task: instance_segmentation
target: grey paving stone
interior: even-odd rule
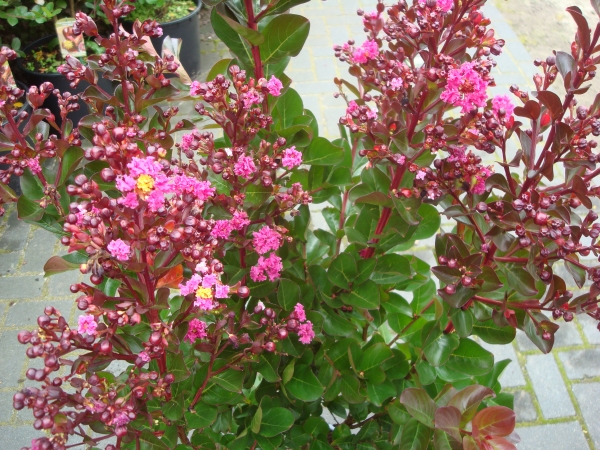
[[[517,433],[521,436],[521,441],[518,445],[518,450],[539,450],[543,449],[552,450],[588,450],[589,446],[584,436],[580,423],[574,420],[573,422],[560,423],[527,427],[517,428]]]
[[[21,268],[21,272],[30,272],[43,273],[44,266],[53,253],[54,246],[56,242],[56,237],[47,231],[42,229],[35,231],[33,238],[29,242],[25,251],[23,264]]]
[[[0,248],[4,250],[13,251],[17,251],[23,249],[25,245],[29,230],[29,225],[26,224],[18,219],[16,212],[13,212],[9,217],[7,223],[7,228],[2,236],[0,240]]]
[[[582,383],[580,384],[573,384],[572,389],[579,405],[584,419],[586,423],[593,442],[596,448],[600,448],[600,422],[598,419],[600,416],[600,404],[598,401],[598,397],[600,394],[600,383]]]
[[[13,392],[0,392],[0,423],[7,422],[11,421],[13,411],[12,404],[12,398],[14,394]]]
[[[36,276],[22,276],[0,278],[0,298],[7,299],[38,298],[41,294],[44,278],[40,275]]]
[[[7,426],[2,428],[2,441],[3,447],[7,450],[17,450],[25,446],[31,446],[31,442],[33,438],[43,437],[41,432],[37,431],[31,426]]]
[[[600,332],[597,327],[599,322],[586,315],[583,314],[576,317],[582,328],[588,342],[596,345],[600,344]]]
[[[50,276],[48,279],[48,291],[51,296],[63,296],[72,295],[69,289],[70,285],[78,281],[81,275],[76,271],[69,271]]]
[[[493,353],[495,362],[507,359],[511,359],[511,363],[506,368],[499,379],[500,382],[503,387],[514,387],[526,385],[526,382],[517,360],[517,356],[514,349],[511,345],[492,345],[480,341],[480,343],[484,348]]]
[[[8,308],[7,316],[5,326],[20,326],[28,328],[36,327],[37,318],[42,314],[46,306],[54,306],[68,319],[70,318],[71,312],[74,305],[74,300],[48,300],[43,302],[29,302],[25,301],[17,302]]]
[[[527,357],[526,369],[532,382],[532,385],[541,408],[543,416],[547,419],[565,417],[575,415],[575,411],[570,399],[565,385],[562,379],[557,365],[554,359],[551,355],[531,355]]]
[[[530,393],[523,390],[519,390],[514,393],[514,410],[516,414],[516,418],[517,422],[531,422],[537,420],[537,413]]]
[[[571,379],[580,379],[600,376],[600,348],[564,352],[559,354],[559,357],[564,367],[567,376]]]
[[[0,254],[0,276],[4,276],[8,274],[13,275],[17,270],[17,266],[19,262],[21,254],[20,252],[13,252],[11,253]]]
[[[584,344],[582,340],[576,325],[574,322],[565,322],[561,320],[559,322],[560,328],[555,335],[555,339],[554,348],[559,348],[580,345]],[[531,341],[524,332],[518,330],[517,335],[517,343],[520,350],[524,351],[539,350]]]
[[[0,364],[0,388],[9,388],[16,387],[20,381],[21,373],[25,359],[25,346],[19,343],[17,339],[18,331],[8,330],[0,333],[0,347],[2,350],[2,364]]]

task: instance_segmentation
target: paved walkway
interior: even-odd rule
[[[499,360],[509,358],[513,361],[501,378],[502,385],[515,395],[515,404],[522,441],[519,450],[536,450],[544,448],[555,450],[600,450],[600,404],[597,400],[600,393],[600,334],[591,321],[576,320],[559,332],[554,352],[550,355],[541,355],[521,333],[513,346],[489,346]],[[27,384],[24,374],[29,365],[22,346],[16,340],[18,330],[35,327],[36,319],[46,305],[55,305],[74,323],[77,312],[69,287],[75,272],[43,278],[43,264],[53,254],[62,251],[60,244],[48,233],[17,221],[14,214],[8,214],[0,223],[0,449],[17,450],[31,442],[31,438],[37,435],[31,426],[32,417],[29,411],[16,412],[12,408],[12,395]],[[360,7],[368,11],[374,8],[376,0],[314,0],[296,9],[311,20],[311,32],[305,49],[292,63],[288,73],[304,100],[304,104],[317,115],[322,134],[333,139],[337,137],[337,120],[344,110],[343,101],[334,99],[332,78],[346,74],[346,67],[333,57],[332,46],[353,37],[361,42],[361,22],[355,11]],[[511,83],[532,87],[531,78],[533,71],[532,59],[496,8],[489,4],[484,10],[492,20],[497,35],[507,41],[504,53],[499,58],[495,77],[498,85],[492,93],[506,93]],[[227,49],[211,35],[210,27],[206,25],[202,49],[204,65],[207,72],[215,61],[227,56]],[[432,244],[430,240],[418,244],[414,251],[425,260],[431,260]]]

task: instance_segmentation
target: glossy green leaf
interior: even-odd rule
[[[394,284],[405,280],[412,277],[409,260],[404,256],[393,254],[385,255],[378,257],[371,279],[378,284]]]
[[[434,417],[436,406],[434,401],[424,389],[414,388],[409,388],[404,390],[400,398],[400,402],[404,405],[411,416],[423,424],[428,427],[433,428],[434,424]]]
[[[21,195],[17,202],[17,210],[19,219],[27,221],[36,222],[40,220],[44,214],[44,210],[37,203],[23,195]]]
[[[504,268],[503,272],[506,278],[507,283],[512,289],[525,296],[534,296],[539,292],[535,286],[535,281],[531,274],[528,273],[524,268],[512,265]]]
[[[249,69],[254,66],[250,43],[249,45],[245,39],[241,37],[217,11],[217,8],[213,8],[211,15],[211,21],[212,27],[215,33],[231,51],[237,57],[243,68]]]
[[[342,300],[343,302],[356,308],[369,309],[378,309],[380,304],[380,293],[379,288],[375,282],[369,280],[358,286],[353,286],[349,293],[342,294]]]
[[[251,45],[257,46],[263,43],[265,39],[264,35],[260,31],[249,28],[222,14],[219,14],[220,18],[224,21],[236,32],[247,41]]]
[[[168,450],[169,447],[162,441],[155,436],[152,431],[148,430],[144,430],[141,434],[139,438],[140,446],[139,445],[140,450]]]
[[[196,404],[193,410],[185,413],[185,418],[187,422],[189,428],[194,429],[200,429],[205,428],[213,424],[217,417],[217,407],[215,406],[208,405],[202,402]]]
[[[294,415],[288,409],[279,407],[271,408],[264,411],[262,415],[262,419],[260,429],[260,434],[265,437],[272,437],[287,431],[294,424]]]
[[[511,326],[501,327],[496,324],[491,320],[484,322],[476,322],[473,327],[472,331],[474,335],[478,336],[485,342],[491,344],[509,344],[515,339],[516,333],[516,329]]]
[[[419,206],[418,215],[422,217],[422,218],[417,229],[413,235],[414,238],[419,240],[428,238],[436,234],[440,227],[441,221],[441,217],[437,209],[433,206],[429,204],[424,203]]]
[[[422,331],[423,351],[430,364],[435,367],[443,365],[448,359],[453,351],[459,346],[460,338],[454,333],[448,334],[444,334],[440,329],[437,323],[431,322],[424,327]]]
[[[347,290],[352,282],[353,283],[358,273],[357,265],[355,260],[349,253],[340,253],[332,262],[327,273],[329,280],[335,285]]]
[[[301,4],[306,3],[311,0],[280,0],[274,3],[272,7],[270,3],[269,6],[270,6],[265,16],[267,16],[281,13],[289,10],[293,7],[297,6]]]
[[[453,351],[445,365],[446,369],[453,370],[471,376],[477,376],[486,374],[493,368],[494,358],[492,354],[475,342],[469,339],[461,339],[459,346]]]
[[[291,311],[297,303],[300,303],[300,287],[294,282],[288,279],[282,278],[280,281],[277,291],[277,298],[278,302],[282,308],[286,311]]]
[[[404,426],[399,447],[399,450],[427,450],[433,431],[432,428],[427,426],[420,422],[414,419],[410,419]]]
[[[310,28],[310,22],[304,17],[293,14],[284,14],[274,18],[265,28],[263,32],[265,40],[260,46],[260,51],[263,64],[271,64],[276,62],[282,58],[290,56],[297,56],[300,52],[308,36]]]
[[[365,397],[361,394],[360,389],[360,383],[359,379],[355,376],[349,373],[344,373],[341,378],[341,390],[342,396],[348,403],[353,404],[359,404],[365,402]]]
[[[252,206],[260,206],[271,196],[272,192],[272,188],[259,185],[252,184],[247,187],[245,194],[247,194],[245,199],[246,203]]]
[[[314,401],[320,398],[325,388],[321,385],[309,366],[303,365],[296,365],[293,376],[285,385],[288,392],[296,398],[303,401],[308,402]]]
[[[75,170],[84,157],[84,152],[80,147],[70,146],[65,152],[61,160],[60,169],[60,176],[56,184],[57,187],[62,185],[66,182],[69,177]]]

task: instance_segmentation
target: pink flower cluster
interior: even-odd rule
[[[194,302],[194,306],[203,311],[210,311],[219,305],[213,298],[227,298],[229,295],[229,286],[221,283],[218,277],[214,274],[206,274],[203,276],[196,273],[184,284],[183,283],[179,285],[180,293],[183,297],[193,293],[197,296]],[[214,295],[213,292],[213,286],[214,288]]]
[[[254,104],[258,104],[262,102],[264,97],[260,94],[254,89],[251,89],[243,95],[243,99],[244,109],[251,109]]]
[[[78,319],[78,333],[81,334],[85,333],[91,336],[96,334],[97,325],[98,325],[93,315],[81,315]]]
[[[108,245],[106,249],[110,252],[111,256],[121,261],[125,261],[129,260],[131,251],[130,246],[125,242],[121,239],[111,241]]]
[[[492,103],[493,111],[498,118],[500,110],[504,110],[504,118],[509,121],[513,114],[515,106],[513,104],[509,96],[505,95],[497,96],[492,99]]]
[[[488,84],[474,68],[475,62],[465,62],[459,68],[449,70],[446,88],[442,93],[440,98],[444,101],[451,104],[462,108],[462,113],[467,113],[473,109],[485,106],[487,99],[487,95],[486,91]]]
[[[256,252],[262,255],[270,251],[274,251],[278,249],[282,244],[282,239],[281,234],[266,225],[257,232],[253,232],[253,246]]]
[[[299,303],[295,305],[293,316],[302,324],[300,324],[297,332],[299,337],[299,341],[303,344],[307,345],[314,339],[315,335],[311,321],[307,321],[307,320],[304,308],[302,304]]]
[[[200,86],[201,88],[200,82],[194,80],[190,86],[190,96],[199,96],[200,94]]]
[[[396,78],[392,78],[389,82],[389,88],[395,91],[401,90],[403,86],[403,81],[401,78],[395,77]]]
[[[256,166],[252,157],[244,155],[241,155],[238,159],[234,165],[234,172],[236,176],[241,176],[247,179],[251,177],[257,170]]]
[[[250,273],[251,279],[256,282],[265,281],[268,275],[269,281],[274,281],[280,277],[280,273],[283,269],[282,259],[273,253],[267,257],[260,256],[256,265],[251,268]]]
[[[31,158],[27,159],[27,164],[33,174],[37,174],[41,173],[42,169],[39,163],[39,157],[35,157],[37,158]]]
[[[437,0],[437,2],[436,7],[440,9],[443,12],[447,12],[452,8],[454,4],[454,0]],[[426,5],[426,0],[419,0],[419,5],[423,7]]]
[[[194,318],[189,322],[189,326],[188,331],[184,339],[192,344],[198,339],[203,339],[207,337],[207,324],[204,322],[196,318]]]
[[[302,164],[302,153],[296,150],[296,146],[291,146],[293,147],[288,148],[283,151],[282,164],[286,169],[292,169]]]
[[[212,187],[209,181],[201,181],[186,175],[177,175],[170,179],[168,187],[169,191],[175,193],[176,195],[191,194],[197,199],[201,201],[206,201],[215,195],[216,189]]]
[[[267,90],[268,88],[270,94],[274,96],[278,96],[281,94],[281,90],[283,86],[280,80],[278,79],[273,75],[272,75],[270,80],[267,83]]]
[[[482,167],[480,171],[475,175],[472,178],[471,184],[472,188],[471,189],[474,194],[481,195],[486,191],[486,187],[485,182],[489,176],[491,176],[493,172],[490,168]]]
[[[379,55],[379,51],[378,46],[376,41],[372,40],[368,40],[362,44],[362,46],[355,49],[352,56],[352,62],[355,63],[363,64],[367,63],[370,59],[375,59]]]
[[[211,236],[218,238],[225,239],[229,238],[230,234],[234,231],[239,231],[241,230],[250,223],[246,211],[237,211],[233,213],[233,218],[230,220],[217,220],[215,225],[211,231]]]

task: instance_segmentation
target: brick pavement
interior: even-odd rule
[[[600,450],[600,404],[597,400],[600,389],[600,334],[591,320],[580,319],[565,325],[559,333],[553,354],[544,356],[520,333],[512,346],[487,346],[499,360],[508,358],[513,361],[500,379],[506,390],[514,394],[519,433],[522,438],[519,450],[547,448],[554,450]],[[38,435],[31,426],[32,420],[29,411],[12,411],[12,394],[27,384],[23,375],[29,366],[24,354],[24,347],[17,343],[16,334],[22,328],[34,328],[36,319],[46,305],[55,305],[74,323],[77,311],[68,287],[74,280],[75,272],[44,278],[42,268],[49,256],[61,252],[61,246],[51,234],[17,221],[13,211],[0,220],[0,356],[0,449],[14,450],[30,443],[32,437]],[[337,138],[337,120],[344,110],[343,101],[334,99],[332,77],[346,74],[346,67],[334,58],[331,47],[354,36],[360,41],[360,20],[356,15],[357,7],[372,11],[377,0],[314,0],[297,8],[297,12],[310,18],[312,26],[306,47],[290,66],[288,73],[303,98],[305,106],[315,113],[323,136]],[[530,56],[496,8],[489,4],[484,10],[492,20],[497,36],[507,41],[504,53],[498,58],[499,66],[495,73],[497,87],[490,89],[493,94],[506,92],[512,83],[532,87],[531,77],[534,72]],[[227,56],[227,48],[212,35],[209,25],[205,25],[201,50],[206,74],[214,62]],[[412,252],[423,259],[431,261],[433,239],[417,243]]]

